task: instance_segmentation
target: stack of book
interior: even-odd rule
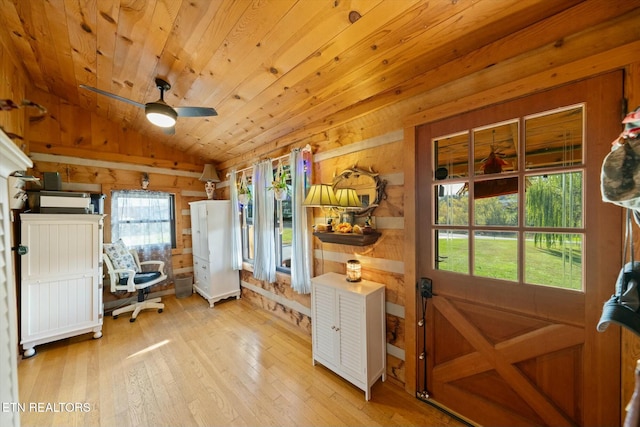
[[[91,200],[89,193],[58,191],[52,191],[44,190],[39,192],[40,213],[87,214],[92,213]]]

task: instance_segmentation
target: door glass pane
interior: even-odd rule
[[[444,136],[433,140],[434,156],[435,161],[434,174],[436,180],[448,179],[465,177],[469,176],[469,133],[465,132],[460,134],[448,136]]]
[[[530,227],[549,227],[578,228],[582,227],[583,203],[582,171],[575,172],[529,176],[527,182],[525,207],[526,225]]]
[[[583,118],[584,110],[583,105],[579,105],[525,118],[525,163],[527,169],[578,165],[583,163],[582,157],[583,153]]]
[[[484,277],[506,280],[517,281],[518,273],[518,238],[517,233],[513,232],[483,231],[474,231],[474,243],[475,247],[474,258],[474,275]]]
[[[508,226],[518,226],[518,194],[506,194],[489,197],[486,197],[474,200],[474,224],[479,225]],[[474,189],[478,189],[480,185],[490,186],[494,189],[504,187],[503,179],[475,182]],[[508,180],[515,179],[515,187],[517,190],[517,178],[507,178]]]
[[[533,284],[549,286],[569,289],[582,290],[583,240],[583,234],[526,233],[525,250],[525,282]]]
[[[517,155],[518,151],[518,120],[479,129],[473,131],[474,147],[474,175],[483,175],[516,171],[518,163]]]
[[[435,269],[460,273],[468,274],[469,270],[469,240],[467,231],[449,229],[447,230],[435,230],[436,253],[435,260]]]
[[[468,225],[469,211],[468,192],[463,191],[467,183],[462,183],[458,184],[434,185],[434,193],[437,198],[437,202],[436,207],[437,211],[435,216],[437,224],[450,225]]]

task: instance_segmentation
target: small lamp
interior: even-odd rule
[[[215,183],[220,182],[220,178],[218,176],[217,172],[212,164],[206,164],[204,168],[203,172],[199,179],[201,181],[205,182],[205,189],[208,199],[210,200],[214,199]]]
[[[339,203],[340,207],[343,211],[341,218],[341,222],[347,222],[352,225],[354,224],[355,220],[355,216],[353,210],[359,209],[363,206],[358,196],[356,190],[352,188],[341,188],[337,189],[335,193]]]
[[[319,207],[323,209],[328,208],[330,209],[339,206],[339,202],[333,190],[331,185],[325,184],[316,184],[311,186],[307,195],[302,205],[308,207]],[[325,220],[326,218],[326,212],[325,214]]]
[[[361,281],[361,263],[357,260],[347,260],[346,269],[346,280],[350,282],[357,282]]]

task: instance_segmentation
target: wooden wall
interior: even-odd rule
[[[640,104],[640,63],[637,58],[636,44],[584,58],[577,55],[575,61],[555,66],[550,52],[548,59],[536,58],[535,64],[550,64],[533,74],[526,74],[523,66],[518,80],[504,83],[502,73],[482,82],[465,81],[454,87],[435,88],[419,93],[409,100],[362,114],[359,118],[336,127],[316,130],[312,136],[298,142],[266,141],[264,146],[221,166],[221,178],[232,167],[242,168],[261,157],[282,155],[292,148],[311,144],[314,154],[314,183],[327,181],[342,169],[349,166],[371,167],[389,182],[387,189],[388,197],[375,212],[376,224],[382,234],[380,240],[369,247],[360,248],[314,242],[315,274],[331,271],[344,272],[344,260],[356,254],[363,261],[363,276],[386,284],[389,378],[400,383],[410,392],[415,385],[415,278],[412,274],[415,255],[412,251],[412,204],[406,202],[416,190],[411,176],[406,173],[415,167],[412,157],[412,130],[415,125],[554,86],[623,66],[627,74],[625,92],[632,109]],[[197,180],[204,162],[146,138],[122,125],[111,122],[32,88],[19,60],[0,41],[0,98],[9,98],[17,102],[26,97],[45,106],[50,113],[42,119],[27,109],[0,112],[0,125],[8,132],[18,136],[17,143],[34,158],[35,172],[59,171],[66,187],[85,191],[107,193],[114,188],[139,188],[141,173],[148,172],[151,179],[151,188],[175,192],[180,200],[179,248],[173,254],[174,272],[189,272],[191,267],[191,245],[188,201],[205,198],[203,185]],[[286,275],[279,275],[276,284],[265,284],[255,280],[249,268],[242,272],[243,296],[310,332],[309,297],[292,292]],[[633,390],[633,370],[640,355],[640,339],[626,330],[623,334],[623,402],[628,401]],[[506,75],[511,75],[513,70],[506,64],[498,68]],[[229,198],[225,187],[218,191],[221,198]]]

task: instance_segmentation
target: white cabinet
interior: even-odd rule
[[[380,378],[385,382],[386,376],[385,285],[379,283],[363,280],[359,282],[348,282],[345,275],[334,273],[328,273],[312,278],[312,331],[313,363],[319,362],[364,391],[366,400],[370,399],[371,386]]]
[[[21,245],[26,246],[29,252],[21,258],[21,344],[24,349],[24,357],[30,357],[35,353],[34,346],[45,343],[90,332],[94,332],[94,339],[102,336],[103,313],[102,294],[102,265],[103,215],[81,214],[21,214]]]
[[[233,297],[240,298],[240,289],[239,272],[232,268],[232,259],[231,202],[227,200],[207,200],[190,203],[191,215],[192,242],[194,277],[194,290],[207,300],[212,308],[215,302],[226,298]]]

